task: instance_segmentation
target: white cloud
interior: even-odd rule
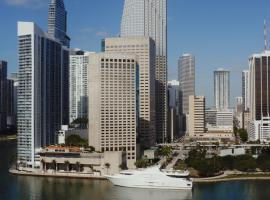
[[[35,8],[40,7],[44,5],[47,5],[48,4],[48,0],[5,0],[7,4],[14,6],[18,6],[31,7]]]

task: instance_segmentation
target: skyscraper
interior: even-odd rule
[[[230,90],[230,72],[226,70],[222,69],[217,69],[219,70],[214,71],[214,98],[215,106],[217,110],[224,110],[229,109]]]
[[[254,54],[249,58],[250,84],[249,92],[250,100],[250,117],[249,140],[259,140],[263,141],[266,140],[270,141],[270,131],[269,133],[270,125],[270,86],[269,88],[270,80],[270,75],[269,77],[270,69],[270,52],[265,50],[265,51],[259,54]]]
[[[6,89],[7,83],[7,62],[5,61],[0,60],[0,131],[2,131],[6,129],[7,127],[7,113],[6,106],[7,101],[6,97],[7,93],[7,87]]]
[[[156,47],[156,88],[156,124],[157,142],[165,142],[167,131],[167,89],[167,0],[125,0],[123,13],[121,25],[121,37],[132,36],[149,36],[155,41]]]
[[[49,35],[60,40],[62,44],[63,45],[69,47],[70,45],[70,39],[67,35],[67,12],[65,9],[64,1],[62,0],[51,0],[51,2],[49,6],[48,27],[48,31]]]
[[[127,53],[135,55],[138,57],[137,62],[138,60],[139,76],[140,76],[139,80],[139,110],[138,133],[139,142],[143,149],[148,148],[155,145],[156,141],[155,128],[156,130],[155,107],[155,56],[156,58],[155,49],[155,45],[153,40],[148,37],[142,37],[138,36],[136,37],[107,38],[105,40],[105,52],[118,53]]]
[[[74,121],[75,119],[80,118],[87,118],[88,116],[88,72],[89,56],[90,52],[84,52],[80,50],[73,50],[70,54],[69,78],[69,105],[70,103],[69,110],[69,121],[70,123]]]
[[[135,55],[118,53],[101,53],[97,54],[91,54],[89,57],[89,107],[89,145],[94,147],[98,151],[122,151],[126,152],[127,164],[129,168],[133,168],[136,160],[136,135],[137,129],[136,125],[137,119],[137,96],[138,78],[137,59]]]
[[[178,76],[180,91],[180,109],[181,113],[186,114],[188,114],[189,110],[189,96],[194,95],[195,95],[195,58],[193,55],[189,54],[184,54],[179,58],[178,65]]]
[[[63,47],[59,40],[49,37],[47,33],[43,32],[38,26],[31,22],[18,22],[19,57],[19,67],[18,106],[18,158],[18,162],[34,167],[39,164],[39,160],[38,153],[41,147],[56,143],[56,132],[61,128],[61,124],[65,123],[66,118],[68,121],[68,110],[64,110],[65,100],[68,104],[67,98],[63,95],[67,93],[64,79],[67,77],[63,75],[69,73],[64,70],[68,70],[69,50],[65,47]]]
[[[249,70],[244,70],[242,73],[242,93],[243,105],[243,109],[244,111],[248,111],[249,109]]]

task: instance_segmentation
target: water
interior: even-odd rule
[[[0,200],[192,200],[190,199],[199,200],[264,200],[270,199],[270,181],[239,181],[205,184],[195,184],[192,192],[183,192],[173,191],[155,190],[133,189],[113,186],[107,181],[73,179],[51,178],[27,177],[10,175],[8,172],[8,165],[10,157],[16,152],[16,142],[6,142],[0,141]]]

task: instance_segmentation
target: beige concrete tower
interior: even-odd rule
[[[127,164],[129,168],[133,167],[136,160],[136,95],[136,73],[137,63],[135,55],[115,53],[101,53],[97,54],[90,54],[89,57],[89,114],[89,145],[94,146],[97,151],[125,151],[127,154]]]
[[[130,53],[135,55],[138,57],[139,77],[139,112],[138,135],[139,141],[143,148],[147,148],[154,145],[156,140],[155,127],[155,56],[155,45],[153,40],[148,37],[122,37],[120,38],[109,38],[105,39],[105,52],[124,53]]]
[[[195,136],[199,134],[203,134],[205,131],[205,97],[201,96],[195,96],[191,95],[193,96],[189,96],[189,115],[188,120],[189,118],[189,136]]]

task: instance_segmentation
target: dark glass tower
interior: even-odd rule
[[[65,46],[69,47],[70,45],[70,39],[67,35],[67,12],[65,9],[64,1],[62,0],[51,0],[51,4],[49,6],[48,26],[48,31],[49,35],[60,40],[61,43]]]

